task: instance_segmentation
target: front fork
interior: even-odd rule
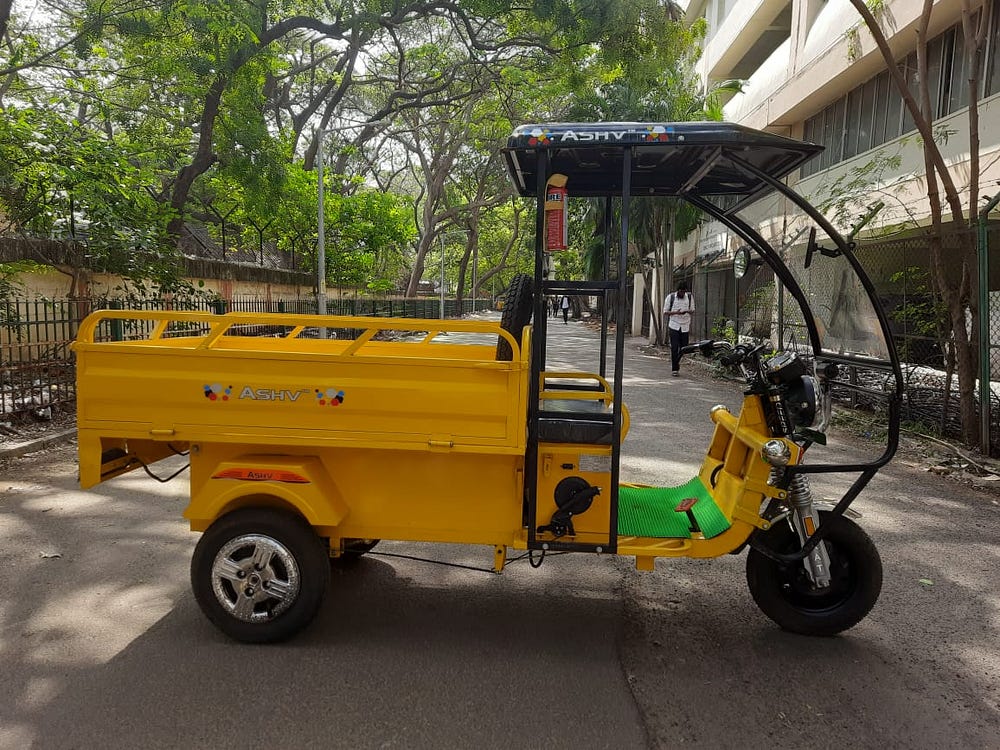
[[[804,545],[806,541],[819,527],[819,513],[813,504],[813,498],[808,478],[802,474],[795,473],[788,486],[788,504],[791,512],[789,519],[799,538],[800,543]],[[829,587],[831,580],[829,555],[824,541],[821,540],[813,550],[803,561],[806,572],[815,585],[820,588]],[[772,469],[771,484],[778,484],[784,477],[784,469],[775,467]]]

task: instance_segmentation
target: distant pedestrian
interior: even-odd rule
[[[686,282],[680,281],[677,285],[676,290],[666,297],[663,308],[663,314],[667,319],[671,353],[672,376],[678,377],[681,354],[681,348],[688,345],[691,319],[691,314],[695,309],[693,296],[688,290]]]
[[[561,306],[564,321],[564,325],[568,323],[568,315],[570,307],[570,302],[568,296],[563,295],[560,306]]]
[[[553,317],[557,318],[559,314],[559,297],[553,297],[551,301],[552,311]]]

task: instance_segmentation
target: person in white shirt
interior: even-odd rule
[[[664,302],[663,313],[667,321],[671,353],[672,376],[678,377],[681,354],[680,349],[688,344],[691,316],[695,309],[693,296],[689,291],[685,281],[681,281],[677,284],[676,291],[667,296]]]

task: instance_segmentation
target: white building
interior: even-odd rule
[[[686,12],[690,23],[703,16],[708,29],[698,73],[709,84],[734,78],[745,81],[743,92],[727,102],[724,119],[825,145],[827,151],[805,166],[798,177],[797,190],[815,200],[844,188],[845,182],[870,182],[848,214],[855,218],[877,199],[886,204],[869,228],[884,234],[888,228],[912,227],[928,221],[923,157],[914,124],[889,76],[884,60],[856,10],[847,0],[691,0]],[[943,153],[959,191],[966,192],[969,179],[968,89],[959,0],[941,0],[933,5],[928,53],[931,98]],[[993,3],[980,86],[981,194],[994,195],[1000,175],[1000,4]],[[886,0],[882,26],[908,81],[916,78],[916,26],[923,3],[919,0]],[[722,229],[708,225],[687,253],[715,253],[721,242],[732,250],[736,239],[711,237]],[[763,222],[780,222],[781,207],[773,206],[778,215],[756,217]],[[837,228],[847,230],[852,222],[846,218]],[[863,178],[856,170],[867,167]]]

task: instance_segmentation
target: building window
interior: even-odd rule
[[[846,136],[843,155],[845,159],[853,157],[858,153],[858,138],[860,127],[860,121],[862,113],[862,89],[858,88],[850,92],[846,99]]]
[[[874,83],[874,115],[872,141],[872,148],[885,143],[887,139],[887,122],[890,96],[894,91],[887,71],[883,73],[868,83]]]
[[[871,79],[861,88],[861,110],[858,125],[858,136],[856,153],[862,153],[873,147],[874,120],[876,112],[875,104],[876,90],[876,79]]]
[[[908,89],[912,92],[917,90],[919,83],[919,76],[917,68],[916,53],[910,53],[906,58],[902,66],[902,72]],[[899,94],[902,113],[902,126],[901,131],[896,135],[902,135],[915,129],[915,123],[908,107],[906,107],[901,94]]]
[[[1000,43],[1000,3],[994,2],[989,37],[986,50],[987,56],[984,68],[984,75],[986,86],[986,91],[991,95],[1000,92]]]
[[[950,114],[968,105],[969,101],[968,93],[967,64],[964,41],[964,34],[958,29],[953,29],[948,33],[944,58],[946,67],[942,70],[942,99],[944,107],[944,114]],[[979,88],[982,90],[982,81]]]
[[[887,71],[886,75],[887,81],[886,99],[887,97],[887,112],[885,138],[879,145],[900,136],[904,132],[902,122],[904,106],[902,96],[899,92],[895,83]]]
[[[802,176],[807,176],[881,145],[915,129],[914,122],[889,74],[887,70],[849,92],[804,123],[804,139],[827,147],[822,155],[803,165]],[[963,31],[957,24],[928,43],[928,91],[934,119],[948,115],[968,105],[969,96]],[[981,90],[987,94],[1000,93],[1000,1],[993,5]],[[918,78],[916,53],[912,52],[897,64],[912,92],[917,90]]]

